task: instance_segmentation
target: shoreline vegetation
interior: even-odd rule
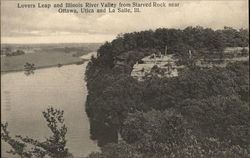
[[[87,61],[89,60],[82,59],[81,61],[77,62],[73,62],[61,64],[62,63],[58,64],[47,65],[41,66],[37,66],[35,67],[36,71],[38,69],[45,69],[47,68],[60,67],[58,68],[69,65],[74,65],[83,64]],[[22,69],[8,70],[7,71],[1,70],[1,74],[5,74],[15,72],[21,72],[26,70],[23,68]]]
[[[78,44],[64,44],[58,45],[60,44],[50,45],[16,45],[12,44],[14,45],[3,45],[4,47],[1,51],[1,74],[3,74],[13,72],[25,71],[25,69],[24,65],[27,63],[34,64],[35,69],[40,69],[54,67],[59,67],[67,65],[77,64],[82,64],[88,60],[88,59],[81,58],[81,56],[86,55],[92,52],[96,51],[100,44],[83,44],[82,46]],[[16,51],[20,51],[20,50],[26,53],[10,56],[5,55],[7,54],[12,54]]]
[[[14,58],[12,59],[6,59],[6,57],[4,57],[1,58],[1,74],[5,73],[16,72],[24,71],[24,66],[26,62],[26,61],[30,63],[34,63],[36,69],[40,69],[54,67],[59,67],[67,65],[79,64],[83,64],[83,63],[88,60],[81,59],[80,57],[75,57],[71,58],[69,57],[61,58],[63,59],[56,61],[51,60],[53,59],[48,59],[52,56],[48,55],[44,55],[44,58],[39,58],[42,60],[38,61],[34,60],[36,59],[25,60],[28,54],[22,56],[23,59],[25,59],[17,62],[18,59],[15,59],[15,57],[7,57],[8,58]],[[34,57],[35,56],[38,54],[34,53]],[[6,66],[5,63],[8,63]],[[59,57],[61,55],[58,55],[58,56]],[[58,53],[60,54],[62,53]],[[14,64],[15,63],[17,64]]]

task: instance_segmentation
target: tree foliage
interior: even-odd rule
[[[89,92],[86,105],[86,109],[91,125],[91,135],[102,148],[102,153],[92,153],[89,157],[107,158],[112,156],[120,158],[141,157],[165,158],[174,157],[207,157],[211,158],[242,157],[249,157],[249,118],[249,62],[240,62],[230,63],[225,67],[209,67],[205,68],[195,64],[198,61],[207,61],[217,59],[223,61],[225,47],[248,47],[248,30],[238,30],[228,27],[221,30],[215,30],[199,27],[188,27],[182,30],[161,28],[154,31],[150,30],[123,34],[119,35],[114,41],[105,43],[99,50],[97,58],[92,58],[87,67],[86,74],[87,87]],[[159,52],[164,53],[166,45],[167,52],[173,54],[179,64],[184,65],[185,68],[178,72],[178,76],[169,78],[165,77],[161,78],[154,75],[145,78],[144,82],[139,82],[130,76],[134,64],[141,61],[143,57]],[[123,143],[117,140],[120,132]],[[155,67],[151,73],[161,70]],[[102,138],[103,133],[106,139]],[[191,57],[189,51],[192,51]]]
[[[55,109],[51,107],[42,113],[44,117],[47,122],[47,125],[51,132],[52,132],[52,136],[51,136],[44,141],[40,141],[26,136],[26,137],[21,136],[17,134],[14,138],[10,136],[10,134],[8,130],[7,131],[8,123],[2,124],[1,125],[1,139],[10,145],[13,148],[8,152],[15,155],[17,155],[16,154],[23,158],[39,157],[42,158],[46,156],[49,156],[53,158],[65,158],[72,157],[72,153],[71,155],[66,147],[66,140],[65,138],[67,131],[66,125],[64,123],[64,119],[63,117],[64,111],[56,109]]]

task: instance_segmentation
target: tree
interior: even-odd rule
[[[35,64],[31,63],[33,64],[26,62],[25,66],[24,64],[24,69],[25,73],[24,71],[25,75],[29,76],[27,75],[34,74],[34,70],[36,69],[35,66]]]
[[[48,111],[44,111],[43,114],[44,117],[47,122],[47,125],[53,134],[53,135],[45,140],[46,141],[41,142],[32,138],[20,136],[21,135],[16,135],[15,138],[11,138],[9,131],[7,130],[8,124],[9,123],[2,124],[1,122],[1,139],[10,145],[13,149],[8,152],[15,155],[16,154],[23,158],[39,157],[42,158],[46,156],[49,156],[53,158],[67,158],[72,157],[72,153],[71,155],[66,147],[66,138],[65,138],[67,131],[66,125],[64,123],[64,119],[63,117],[64,111],[62,110],[55,109],[51,107],[46,110]],[[28,146],[32,146],[30,150]]]
[[[166,110],[162,112],[160,111],[153,110],[146,113],[138,112],[129,115],[123,125],[121,134],[123,139],[128,143],[136,145],[138,150],[144,153],[164,153],[170,156],[172,153],[176,153],[179,148],[184,148],[190,145],[195,143],[195,137],[192,136],[191,131],[187,127],[187,123],[181,114],[173,109],[169,109],[171,110]]]
[[[188,120],[195,131],[197,136],[202,137],[211,137],[219,139],[221,141],[229,141],[234,145],[239,145],[242,147],[247,148],[248,145],[250,145],[247,136],[248,138],[250,128],[249,117],[249,106],[245,103],[236,95],[227,96],[217,95],[219,96],[214,96],[201,99],[193,99],[189,98],[183,101],[181,105],[180,105],[182,113]]]
[[[195,136],[195,131],[193,131],[193,127],[189,125],[189,121],[185,117],[184,115],[180,114],[177,110],[169,109],[170,110],[160,111],[153,110],[145,113],[141,112],[137,112],[130,114],[124,122],[121,134],[122,134],[123,141],[117,143],[113,143],[105,145],[102,149],[101,153],[93,153],[88,156],[88,158],[195,158],[199,157],[212,158],[247,158],[250,153],[246,147],[242,147],[238,145],[232,145],[230,141],[222,141],[215,137],[209,137],[203,134],[203,137],[199,137]]]

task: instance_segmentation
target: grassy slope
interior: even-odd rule
[[[36,68],[40,68],[47,67],[57,66],[58,64],[65,65],[77,63],[82,61],[82,59],[78,57],[74,57],[73,58],[72,53],[52,52],[54,53],[48,52],[45,52],[41,53],[31,53],[18,56],[7,57],[3,56],[1,58],[1,72],[18,71],[22,71],[24,68],[24,64],[27,62],[35,64]]]

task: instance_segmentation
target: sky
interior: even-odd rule
[[[142,8],[140,13],[127,14],[123,13],[117,14],[119,13],[112,14],[108,13],[104,14],[76,14],[58,13],[57,9],[53,8],[49,9],[33,8],[25,9],[17,8],[17,3],[39,3],[36,1],[13,1],[3,0],[1,3],[1,43],[74,43],[96,43],[110,41],[115,38],[118,34],[130,32],[161,28],[178,28],[182,29],[188,26],[198,26],[207,27],[215,29],[221,29],[225,26],[229,26],[237,29],[244,28],[248,28],[248,0],[207,0],[201,1],[197,0],[191,1],[184,0],[180,1],[180,7],[172,8],[173,7],[159,8]],[[59,1],[46,1],[53,4]],[[89,2],[102,2],[100,1],[92,0]],[[76,3],[79,2],[75,0],[72,2]],[[110,2],[109,0],[105,2]]]

